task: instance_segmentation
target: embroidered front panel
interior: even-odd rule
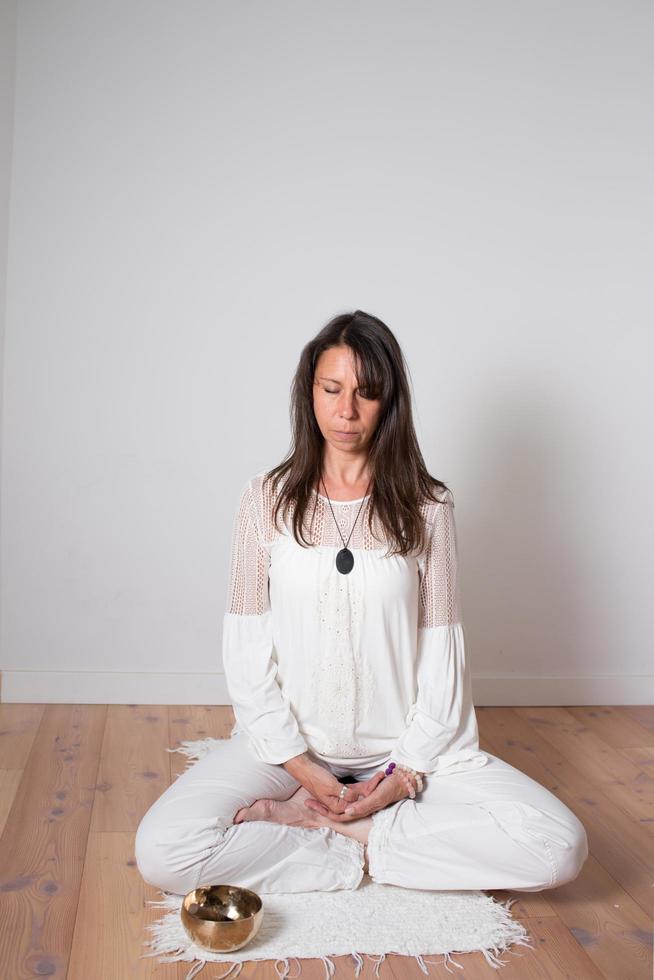
[[[333,552],[320,555],[320,578],[316,613],[319,625],[320,647],[317,657],[313,657],[310,690],[312,699],[312,713],[322,730],[316,748],[321,754],[346,758],[364,757],[370,754],[370,748],[357,739],[356,732],[363,718],[367,718],[375,697],[375,676],[361,650],[361,624],[364,613],[365,593],[358,583],[358,577],[332,572]]]

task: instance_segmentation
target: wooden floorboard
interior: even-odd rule
[[[166,751],[186,740],[228,737],[233,723],[232,708],[222,706],[64,705],[0,704],[0,980],[20,980],[37,976],[74,980],[185,979],[191,963],[164,964],[146,955],[147,926],[162,915],[151,903],[161,896],[141,879],[134,857],[134,835],[143,813],[190,762],[184,754]],[[654,899],[654,706],[602,706],[476,708],[482,748],[512,764],[549,789],[578,815],[589,833],[590,856],[578,878],[567,885],[536,893],[488,891],[497,900],[515,899],[510,913],[525,924],[535,949],[517,946],[502,954],[506,964],[497,972],[480,953],[454,954],[465,971],[447,970],[438,956],[427,956],[429,976],[520,980],[576,977],[581,980],[650,980],[652,973],[652,906]],[[413,958],[392,954],[380,965],[378,977],[400,980],[425,976]],[[273,962],[248,962],[239,973],[243,980],[277,980]],[[301,980],[322,980],[326,972],[321,960],[302,960]],[[354,961],[350,957],[335,957],[336,976],[356,977]],[[365,957],[359,980],[376,978],[374,961]],[[206,965],[207,976],[220,975],[227,967]]]
[[[567,754],[563,745],[556,749],[533,727],[523,717],[523,712],[536,712],[540,719],[560,709],[540,708],[535,709],[477,708],[482,744],[484,748],[518,768],[554,793],[581,819],[588,833],[590,855],[580,875],[573,882],[538,894],[546,898],[555,913],[604,977],[615,978],[647,976],[646,970],[651,962],[651,884],[654,871],[654,858],[648,833],[637,827],[634,819],[630,836],[625,829],[629,820],[618,807],[611,804],[585,776],[583,770],[575,768],[568,760],[576,755],[571,747]],[[616,871],[617,879],[608,872],[607,866]],[[637,894],[639,901],[630,894],[629,887]],[[531,921],[525,926],[531,931]]]

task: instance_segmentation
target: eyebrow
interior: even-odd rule
[[[338,384],[342,384],[341,380],[326,377],[318,376],[319,381],[320,380],[324,380],[331,381]]]

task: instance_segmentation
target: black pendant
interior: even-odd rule
[[[346,547],[345,547],[339,551],[336,557],[336,566],[339,572],[346,574],[352,570],[354,563],[354,558],[352,552]]]

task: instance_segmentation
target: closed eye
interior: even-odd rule
[[[360,397],[365,398],[363,399],[369,400],[373,397],[372,396],[360,391],[359,393]],[[326,389],[327,388],[323,389],[328,393],[333,394],[338,394],[339,392],[338,390]]]

